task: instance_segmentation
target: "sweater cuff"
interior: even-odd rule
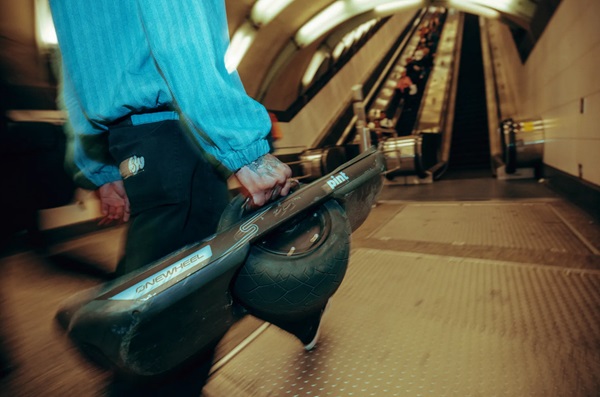
[[[118,167],[111,165],[105,165],[91,173],[90,170],[82,170],[75,175],[75,182],[81,187],[94,190],[107,183],[113,182],[122,179]]]
[[[267,139],[262,139],[255,142],[246,148],[228,153],[227,156],[221,158],[221,161],[225,167],[234,172],[235,172],[244,166],[256,160],[260,157],[268,153],[270,148]]]

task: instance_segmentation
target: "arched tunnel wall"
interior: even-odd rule
[[[600,27],[597,18],[600,13],[600,2],[593,0],[563,0],[526,62],[522,64],[507,26],[494,21],[491,25],[491,40],[498,53],[495,61],[509,92],[507,96],[508,100],[502,108],[502,117],[525,118],[540,117],[544,120],[545,130],[544,164],[595,186],[600,186],[600,168],[597,163],[600,150],[600,78],[597,73],[600,62]]]
[[[414,9],[397,15],[385,24],[329,82],[289,123],[280,123],[284,137],[275,144],[279,148],[295,147],[294,152],[299,147],[310,148],[319,138],[322,134],[328,130],[351,101],[352,93],[352,86],[359,84],[366,80],[388,52],[399,36],[414,16]]]

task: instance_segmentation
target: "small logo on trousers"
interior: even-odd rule
[[[145,160],[143,156],[133,156],[121,162],[119,168],[120,173],[124,180],[135,175],[144,170]]]

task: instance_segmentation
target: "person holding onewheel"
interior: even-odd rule
[[[225,55],[229,42],[224,0],[190,0],[145,2],[137,0],[112,1],[49,0],[62,58],[62,100],[69,116],[68,129],[71,133],[70,159],[75,180],[79,186],[98,191],[104,223],[129,221],[125,254],[116,271],[117,276],[130,273],[186,245],[200,240],[214,233],[221,213],[229,201],[226,177],[234,173],[255,208],[290,192],[292,170],[270,153],[266,137],[272,126],[266,109],[247,95],[236,71],[226,69]],[[158,378],[138,380],[116,377],[110,386],[109,395],[155,395],[198,396],[206,381],[213,357],[213,349],[196,358],[190,365]],[[320,316],[293,331],[312,343],[320,322]]]

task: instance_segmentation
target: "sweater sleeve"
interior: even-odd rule
[[[165,1],[137,2],[153,56],[173,96],[175,104],[179,109],[194,138],[204,150],[233,172],[270,151],[266,137],[272,125],[266,109],[247,94],[236,71],[228,72],[225,66],[225,55],[229,42],[224,0],[181,0],[176,2]]]
[[[84,188],[93,190],[104,184],[121,179],[118,168],[108,151],[107,133],[106,129],[99,125],[95,125],[87,119],[78,101],[69,78],[63,72],[63,86],[60,100],[61,104],[66,110],[69,116],[65,128],[68,140],[66,163],[67,167],[71,172],[74,180],[77,185]]]

